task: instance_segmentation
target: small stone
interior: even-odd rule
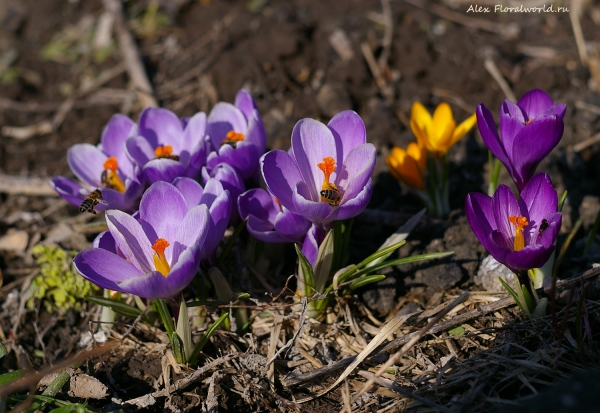
[[[515,285],[514,280],[514,273],[505,266],[497,261],[490,255],[482,261],[474,280],[476,285],[481,286],[484,290],[494,292],[500,292],[505,291],[498,279],[500,277],[513,289]]]
[[[347,91],[340,85],[325,84],[320,89],[316,97],[316,103],[322,113],[328,117],[332,117],[338,113],[352,108],[350,98]]]
[[[81,373],[71,376],[69,395],[73,397],[84,398],[102,399],[108,395],[108,388],[97,379],[86,374]]]
[[[13,229],[9,229],[5,235],[0,238],[0,250],[19,252],[23,252],[27,247],[29,238],[26,231]]]

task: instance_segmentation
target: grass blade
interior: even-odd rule
[[[503,287],[511,296],[517,305],[518,305],[522,312],[526,313],[526,311],[517,294],[501,277],[498,277],[499,282],[501,283]]]
[[[157,311],[159,314],[169,337],[172,337],[175,332],[175,327],[173,319],[169,311],[169,309],[165,301],[161,299],[156,299],[154,303]]]
[[[365,276],[360,278],[353,281],[348,288],[348,291],[351,292],[357,289],[366,285],[379,282],[386,278],[386,276],[384,275],[368,275],[370,276]]]
[[[228,313],[225,313],[211,325],[199,341],[193,351],[188,360],[190,365],[195,365],[198,356],[202,350],[204,346],[208,343],[208,341],[213,333],[225,322],[229,315]]]
[[[299,260],[300,279],[303,281],[305,288],[304,294],[308,296],[312,295],[315,290],[315,283],[313,269],[311,265],[303,254],[300,248],[297,244],[294,244]]]

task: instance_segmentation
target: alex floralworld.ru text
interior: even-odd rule
[[[494,13],[498,13],[499,12],[504,13],[508,12],[509,13],[542,13],[540,12],[548,13],[569,12],[569,9],[566,7],[552,6],[554,5],[546,6],[546,5],[535,7],[526,7],[522,5],[517,7],[509,7],[501,5],[495,5],[493,9]],[[481,6],[474,4],[476,5],[470,5],[466,12],[481,13],[488,13],[492,12],[492,7],[487,7]]]

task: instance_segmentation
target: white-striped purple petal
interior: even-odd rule
[[[325,158],[333,158],[337,168],[340,168],[340,164],[334,138],[330,129],[322,123],[309,118],[298,121],[292,132],[292,144],[295,160],[303,180],[307,184],[310,196],[306,198],[316,202],[320,201],[320,194],[324,180],[324,173],[317,165],[323,163]],[[337,172],[332,172],[330,179],[331,184],[337,182]]]
[[[67,155],[67,161],[70,168],[79,180],[90,186],[102,187],[101,176],[104,169],[104,163],[108,157],[99,149],[95,146],[90,144],[76,144],[69,149]]]

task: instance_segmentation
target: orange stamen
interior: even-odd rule
[[[163,158],[171,156],[173,152],[172,146],[170,145],[161,145],[156,148],[154,152],[156,157],[159,158]]]
[[[232,130],[226,134],[226,139],[227,141],[236,142],[243,141],[245,137],[245,135],[241,133],[236,132]]]
[[[508,217],[509,222],[512,223],[515,229],[515,235],[513,249],[515,251],[521,251],[524,247],[524,240],[523,231],[525,226],[529,225],[528,221],[527,221],[526,217],[512,215]]]
[[[109,170],[113,172],[116,172],[118,168],[117,158],[115,157],[110,157],[104,162],[103,166],[105,170]]]
[[[158,238],[151,248],[156,252],[153,257],[156,269],[158,271],[165,277],[169,274],[170,270],[170,266],[165,257],[164,252],[166,248],[170,245],[166,240],[162,238]]]
[[[525,125],[527,125],[533,121],[535,119],[531,118],[527,120],[526,119]]]

